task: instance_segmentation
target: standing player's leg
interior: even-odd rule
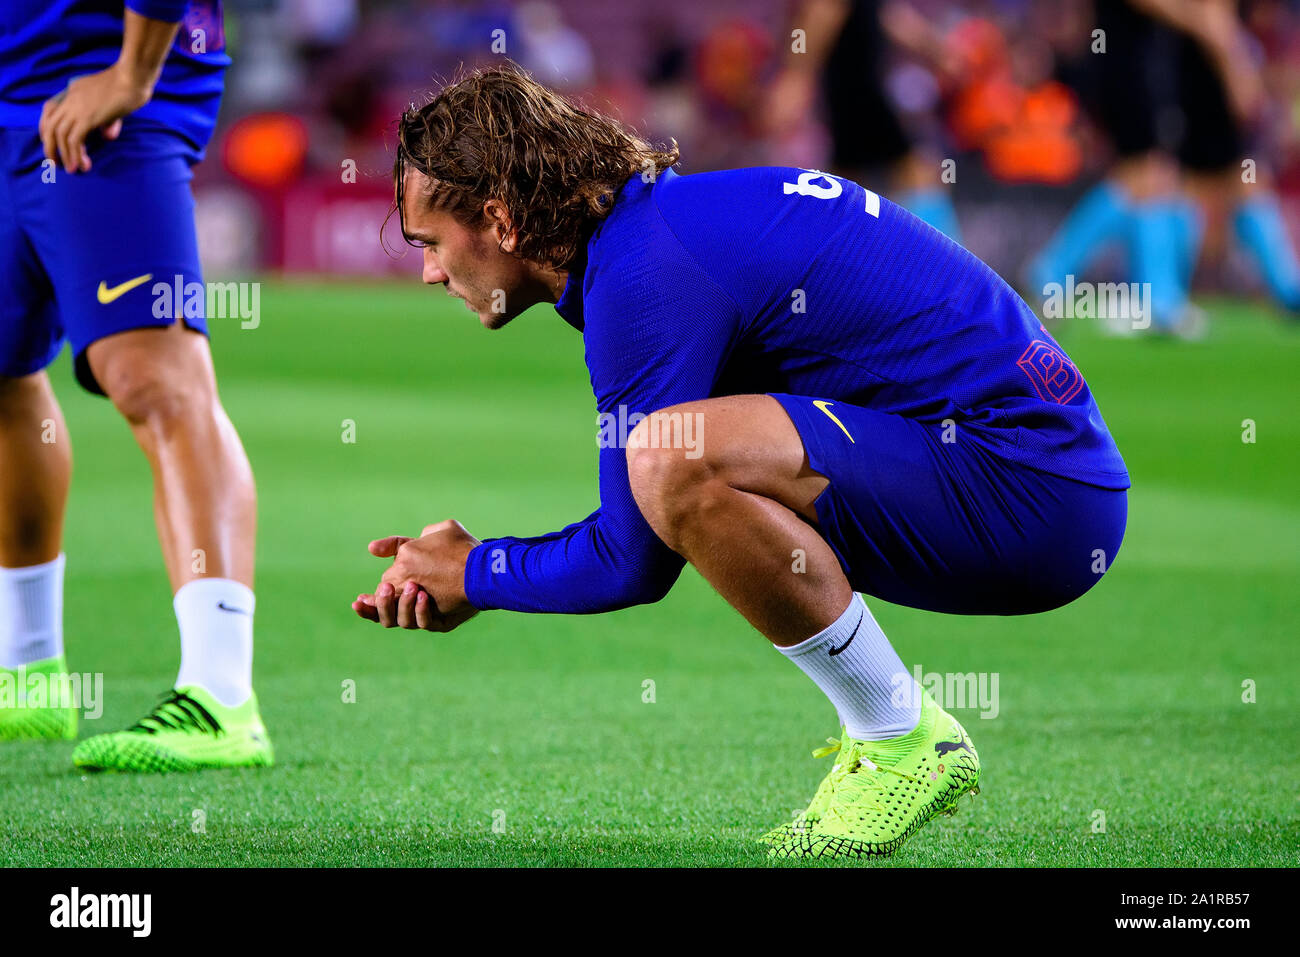
[[[62,624],[63,580],[62,528],[71,470],[71,448],[64,420],[46,375],[43,371],[21,376],[0,376],[0,668],[15,679],[15,694],[24,694],[27,681],[17,681],[17,675],[49,674],[52,688],[65,689],[66,672]],[[72,738],[76,735],[77,713],[72,702],[45,701],[42,706],[0,707],[0,740],[22,738]]]
[[[1126,3],[1118,1],[1097,4],[1097,23],[1110,45],[1106,55],[1086,57],[1079,91],[1118,157],[1104,179],[1084,194],[1060,226],[1024,268],[1024,279],[1032,300],[1046,293],[1046,287],[1084,272],[1102,249],[1118,244],[1125,252],[1127,277],[1149,289],[1148,315],[1105,315],[1106,330],[1127,336],[1151,322],[1155,327],[1191,337],[1199,333],[1203,315],[1189,300],[1190,272],[1199,226],[1195,208],[1180,191],[1177,167],[1170,154],[1174,147],[1165,118],[1177,114],[1180,35]]]
[[[1190,302],[1190,286],[1200,234],[1199,216],[1195,206],[1184,192],[1179,168],[1173,158],[1155,151],[1134,162],[1118,164],[1115,180],[1122,183],[1130,197],[1129,256],[1133,280],[1149,291],[1149,318],[1153,328],[1190,338],[1198,337],[1204,333],[1204,314]],[[1107,326],[1112,331],[1123,333],[1136,329],[1132,316],[1108,316]]]
[[[1232,217],[1233,235],[1250,258],[1254,260],[1267,289],[1292,319],[1300,314],[1300,262],[1285,221],[1278,195],[1266,181],[1249,185],[1242,183],[1238,169],[1231,169],[1226,178],[1229,195],[1235,194],[1237,201]]]
[[[256,496],[252,472],[239,437],[219,401],[207,338],[178,324],[169,327],[130,330],[98,340],[87,349],[88,363],[97,381],[126,420],[151,467],[154,484],[154,508],[158,534],[170,578],[181,635],[182,659],[175,687],[199,685],[227,707],[239,706],[252,695],[252,617]]]
[[[1211,212],[1205,217],[1212,227],[1207,236],[1207,258],[1225,258],[1227,232],[1256,264],[1267,288],[1277,302],[1293,316],[1300,312],[1300,267],[1273,184],[1266,144],[1257,140],[1258,124],[1244,121],[1229,89],[1244,83],[1249,88],[1255,86],[1254,65],[1231,60],[1216,64],[1199,44],[1186,37],[1181,47],[1180,86],[1182,96],[1183,136],[1179,146],[1179,158],[1184,168],[1188,190],[1202,208]]]
[[[154,511],[160,543],[175,596],[174,606],[181,637],[181,662],[172,698],[144,722],[146,728],[100,735],[83,742],[73,757],[80,767],[95,769],[169,770],[271,763],[271,751],[252,688],[254,591],[253,586],[256,495],[252,472],[238,435],[219,401],[207,338],[179,323],[167,327],[131,329],[95,341],[86,350],[86,362],[95,380],[124,417],[151,467],[154,485]],[[176,735],[168,725],[192,720],[195,726]]]
[[[16,377],[0,376],[0,462],[5,466],[0,469],[0,567],[7,569],[33,566],[53,562],[61,552],[64,515],[72,467],[70,443],[63,415],[44,371]]]
[[[218,400],[202,309],[185,308],[191,295],[173,290],[202,289],[190,185],[194,148],[184,138],[128,119],[118,139],[95,144],[93,170],[43,182],[39,174],[41,146],[34,132],[24,146],[19,214],[57,298],[60,320],[72,347],[77,378],[89,391],[106,394],[127,420],[152,469],[159,538],[174,593],[173,605],[181,637],[181,665],[173,689],[153,711],[126,731],[97,735],[82,742],[73,753],[73,763],[85,769],[172,770],[271,764],[272,751],[252,689],[254,489],[251,471],[236,433]]]
[[[95,341],[87,350],[88,363],[98,383],[126,421],[150,465],[154,477],[155,511],[159,537],[173,591],[205,578],[230,579],[251,590],[253,585],[256,496],[252,472],[240,439],[219,400],[208,340],[179,323],[168,327],[134,329]]]
[[[653,416],[642,423],[629,439],[628,464],[632,491],[647,521],[664,542],[692,563],[720,594],[816,683],[837,709],[845,736],[831,748],[840,755],[801,819],[766,836],[777,855],[886,855],[938,812],[952,812],[960,795],[978,789],[979,760],[962,727],[919,689],[864,603],[857,599],[834,550],[812,522],[819,520],[815,504],[828,488],[828,479],[813,468],[798,430],[779,402],[768,396],[732,396],[685,404],[668,412],[702,416],[705,454],[691,459],[656,434]],[[829,427],[843,428],[832,403],[821,403]],[[945,762],[936,758],[943,748],[960,752]]]
[[[0,740],[24,738],[75,738],[77,715],[70,700],[35,703],[25,694],[32,674],[46,675],[49,690],[67,691],[62,622],[64,556],[61,551],[64,514],[71,469],[71,446],[63,417],[44,370],[61,348],[63,335],[53,303],[53,289],[28,239],[8,211],[16,207],[13,179],[15,131],[0,130],[0,204],[7,212],[0,219],[0,365],[0,680],[12,682],[14,696],[0,706]]]
[[[831,143],[830,169],[838,175],[869,185],[873,171],[887,170],[892,199],[960,244],[962,237],[950,190],[941,180],[940,160],[927,147],[913,142],[887,90],[881,65],[887,59],[891,43],[881,23],[881,12],[877,4],[852,4],[826,61],[823,79],[826,111]]]

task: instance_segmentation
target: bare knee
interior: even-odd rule
[[[683,534],[693,523],[703,519],[719,502],[719,497],[729,490],[725,477],[706,457],[689,457],[684,449],[652,444],[644,420],[629,436],[627,452],[628,476],[634,498],[643,516],[654,531],[670,547],[677,548]]]
[[[216,402],[215,382],[205,338],[177,326],[164,329],[140,329],[112,336],[92,344],[87,353],[90,366],[102,389],[133,428],[165,433],[196,418],[210,417]]]
[[[206,379],[186,376],[176,370],[164,368],[158,363],[121,365],[100,380],[100,385],[122,415],[133,428],[144,428],[159,434],[167,434],[195,418],[209,415],[215,395]]]
[[[769,395],[719,397],[687,403],[658,411],[640,422],[629,436],[627,452],[628,474],[635,500],[649,525],[673,548],[684,527],[704,521],[743,492],[767,498],[815,524],[817,520],[815,501],[828,485],[828,479],[811,468],[800,435],[783,407]],[[704,442],[706,416],[708,421],[708,444]]]

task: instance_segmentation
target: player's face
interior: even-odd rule
[[[405,185],[403,225],[407,238],[423,246],[423,282],[444,285],[450,294],[461,299],[486,328],[498,329],[538,300],[529,297],[530,274],[526,263],[500,248],[504,233],[496,225],[479,228],[462,225],[451,213],[429,209],[427,199],[427,178],[412,170]]]

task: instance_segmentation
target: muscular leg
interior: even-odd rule
[[[156,524],[173,591],[198,577],[228,578],[251,588],[253,579],[256,497],[252,474],[240,440],[219,401],[207,339],[178,325],[134,330],[99,339],[88,348],[87,357],[96,379],[127,421],[150,464],[154,476]],[[195,571],[195,550],[202,550],[202,571]]]
[[[27,668],[30,674],[43,674],[54,683],[49,687],[65,691],[62,623],[63,589],[62,533],[71,466],[70,442],[61,412],[44,371],[22,377],[0,377],[0,670]],[[16,708],[0,702],[0,740],[76,737],[77,714],[70,705],[49,702],[49,706]]]
[[[978,759],[962,727],[919,688],[863,603],[857,600],[830,547],[811,523],[816,517],[813,503],[830,481],[810,468],[801,437],[783,406],[768,395],[711,398],[661,410],[640,423],[629,438],[627,452],[630,486],[641,512],[658,536],[693,564],[716,589],[818,686],[834,707],[845,733],[820,755],[837,751],[836,760],[806,810],[765,836],[778,857],[849,852],[888,853],[916,827],[978,785]],[[688,458],[684,447],[673,448],[663,424],[674,416],[694,416],[697,458]],[[959,758],[936,759],[944,741],[965,751]],[[807,568],[800,574],[796,551],[803,550]]]
[[[854,594],[832,550],[815,528],[814,500],[828,486],[827,478],[810,469],[800,436],[779,402],[765,395],[717,398],[674,407],[663,412],[702,416],[701,456],[689,459],[682,448],[641,448],[653,434],[651,419],[641,422],[629,438],[628,465],[632,492],[644,516],[658,537],[693,564],[723,597],[775,645],[792,646],[825,629],[842,614]]]
[[[71,472],[71,444],[62,414],[44,371],[18,378],[0,377],[0,568],[21,568],[53,561],[60,552],[65,508]]]
[[[880,741],[905,734],[918,727],[920,694],[897,695],[898,689],[915,690],[905,667],[864,604],[856,599],[833,551],[812,523],[817,519],[813,502],[829,484],[828,479],[810,468],[801,437],[782,406],[768,395],[717,397],[661,410],[668,415],[696,416],[699,457],[689,459],[682,448],[645,447],[656,433],[654,415],[638,425],[629,439],[628,460],[631,488],[644,517],[664,542],[692,563],[731,605],[808,675],[829,698],[852,737]],[[658,445],[671,445],[670,436],[660,427]]]

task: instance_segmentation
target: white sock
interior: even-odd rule
[[[0,568],[0,666],[12,669],[38,661],[63,655],[63,635],[62,620],[65,555],[61,552],[54,560],[41,564],[16,568]]]
[[[856,594],[844,613],[825,630],[794,646],[777,648],[814,681],[836,708],[841,722],[850,737],[859,740],[882,740],[906,734],[916,728],[920,715],[920,692],[914,688],[915,682],[861,598]]]
[[[252,693],[253,620],[255,600],[253,591],[237,581],[215,578],[203,578],[191,581],[178,590],[174,599],[174,607],[180,629],[182,656],[176,687],[198,684],[225,706],[235,707],[247,700]]]

